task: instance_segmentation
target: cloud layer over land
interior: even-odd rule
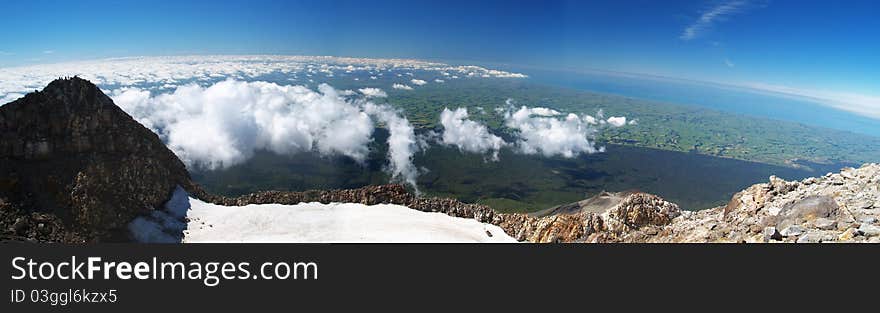
[[[56,78],[64,76],[78,76],[91,81],[100,87],[114,89],[120,87],[152,88],[156,86],[164,86],[171,89],[179,85],[195,82],[215,82],[227,79],[250,80],[275,73],[296,77],[304,76],[314,80],[317,75],[332,77],[338,73],[369,72],[379,76],[386,71],[426,71],[448,76],[514,78],[525,78],[524,74],[489,69],[477,66],[457,66],[440,63],[406,59],[378,59],[333,57],[329,56],[223,55],[221,56],[173,56],[121,58],[0,68],[0,104],[14,100],[26,93],[40,89]],[[428,83],[418,79],[418,83]]]
[[[314,90],[302,85],[292,86],[256,81],[267,75],[279,74],[289,80],[315,82],[322,77],[331,78],[340,73],[368,72],[372,80],[391,71],[412,77],[414,72],[429,72],[446,77],[473,77],[522,78],[526,75],[471,66],[454,66],[441,63],[402,59],[377,59],[316,56],[277,56],[248,55],[244,56],[188,56],[124,58],[0,68],[0,104],[12,101],[29,92],[40,89],[59,76],[78,76],[90,80],[109,93],[117,104],[143,124],[157,133],[176,154],[190,166],[211,169],[225,168],[246,161],[256,150],[269,150],[283,155],[313,150],[323,155],[342,155],[363,163],[369,152],[368,146],[377,123],[382,123],[389,129],[387,169],[394,179],[414,185],[418,171],[412,163],[413,156],[422,146],[408,120],[386,104],[377,104],[368,100],[388,97],[387,92],[378,88],[363,88],[356,90],[337,90],[323,83]],[[404,90],[413,90],[412,86],[396,83],[389,87]],[[428,84],[425,80],[413,78],[407,82],[417,86]]]
[[[414,187],[420,171],[413,163],[414,155],[426,147],[427,138],[419,137],[410,122],[403,114],[382,101],[389,95],[382,89],[373,87],[339,91],[326,83],[312,87],[304,85],[287,85],[258,81],[262,75],[281,73],[286,77],[314,82],[322,76],[331,77],[337,73],[365,71],[374,76],[382,76],[384,71],[393,69],[398,77],[407,77],[406,84],[393,83],[390,88],[409,91],[429,83],[425,80],[413,78],[415,71],[435,71],[445,77],[525,77],[517,74],[471,66],[457,66],[409,60],[356,59],[324,57],[225,56],[221,57],[168,57],[120,59],[0,69],[0,95],[7,98],[17,98],[30,89],[39,89],[57,76],[78,75],[96,82],[124,110],[153,131],[190,167],[206,169],[222,169],[242,163],[260,149],[284,155],[306,152],[315,152],[325,156],[344,156],[363,164],[367,160],[375,128],[382,124],[389,131],[386,169],[395,181],[407,183]],[[488,159],[498,160],[500,150],[506,146],[516,153],[569,157],[604,151],[595,146],[595,133],[604,126],[622,127],[628,123],[625,117],[604,118],[600,111],[597,116],[568,114],[544,107],[514,107],[512,99],[504,104],[509,108],[494,112],[503,118],[512,142],[507,142],[484,125],[471,119],[466,108],[443,109],[439,118],[444,132],[434,139],[441,144],[455,147],[464,153],[486,154]]]

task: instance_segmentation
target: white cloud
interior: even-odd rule
[[[378,88],[363,88],[358,90],[360,92],[367,97],[382,98],[383,98],[387,97],[387,93],[382,90]]]
[[[172,150],[188,165],[212,169],[227,167],[244,161],[258,149],[265,149],[281,154],[291,154],[304,151],[315,151],[327,155],[344,155],[360,162],[364,161],[368,153],[367,144],[372,140],[373,122],[365,111],[356,104],[345,100],[335,89],[323,83],[316,92],[302,86],[283,86],[262,82],[244,82],[227,80],[206,88],[195,85],[180,86],[172,93],[151,96],[148,91],[133,88],[117,89],[110,95],[118,105],[144,125],[158,133]]]
[[[427,84],[428,83],[424,80],[418,79],[412,79],[411,82],[412,83],[415,85],[420,86]]]
[[[709,9],[701,14],[699,18],[693,23],[684,29],[679,38],[686,41],[693,40],[712,28],[714,24],[725,19],[727,17],[742,12],[748,6],[749,2],[745,0],[728,0]]]
[[[487,127],[479,123],[468,119],[468,113],[466,108],[459,108],[453,111],[445,107],[440,116],[441,125],[444,129],[441,140],[441,144],[456,146],[462,151],[477,153],[482,153],[491,152],[492,156],[492,160],[498,160],[498,156],[499,150],[507,144],[502,138],[490,133]]]
[[[402,181],[412,186],[418,194],[419,191],[416,182],[416,178],[419,174],[418,170],[413,163],[413,156],[420,149],[421,145],[415,135],[414,129],[405,117],[387,105],[377,105],[367,101],[364,106],[364,110],[371,115],[376,116],[379,121],[385,124],[389,131],[390,135],[387,141],[388,146],[389,170],[392,175],[392,180]]]
[[[880,119],[880,96],[815,89],[807,89],[759,83],[749,83],[734,86],[744,87],[759,92],[770,92],[782,95],[812,102],[875,119]]]
[[[362,73],[378,73],[372,77],[381,76],[382,72],[403,70],[445,73],[450,72],[481,77],[488,75],[492,77],[525,77],[525,75],[489,69],[476,66],[452,66],[447,64],[403,59],[378,59],[317,56],[222,55],[224,56],[172,56],[120,58],[0,68],[0,99],[7,99],[9,94],[23,94],[40,89],[56,78],[64,76],[78,76],[91,81],[100,87],[107,89],[115,89],[123,87],[153,88],[167,83],[180,84],[195,82],[206,84],[221,81],[225,79],[249,80],[258,79],[262,76],[275,73],[291,76],[320,77],[312,74],[323,73],[328,76],[337,71],[348,71]]]
[[[564,117],[548,116],[545,108],[530,108],[522,106],[518,111],[506,113],[505,125],[518,131],[516,146],[521,153],[534,154],[539,153],[545,156],[559,155],[570,158],[582,153],[589,153],[603,152],[604,148],[596,148],[594,140],[597,129],[583,120],[576,114],[570,113]]]
[[[621,127],[627,125],[627,121],[626,117],[609,117],[606,121],[608,122],[607,123],[615,127]]]
[[[584,114],[582,118],[584,122],[590,125],[597,125],[599,124],[599,120],[598,120],[594,117],[590,115]]]
[[[24,94],[16,93],[9,93],[0,98],[0,105],[11,102],[24,96]]]
[[[345,155],[359,162],[365,162],[376,123],[385,124],[390,133],[388,140],[388,170],[394,179],[415,186],[418,171],[412,162],[413,156],[421,147],[408,120],[388,105],[378,105],[364,99],[345,99],[343,92],[323,83],[315,90],[300,86],[284,86],[263,82],[246,82],[227,80],[208,87],[193,85],[182,86],[172,93],[151,96],[149,91],[133,88],[116,89],[111,96],[118,105],[147,127],[157,132],[166,143],[187,165],[212,169],[228,167],[243,162],[257,150],[264,149],[280,154],[293,154],[306,151],[313,151],[326,155]]]
[[[513,135],[514,142],[510,143],[496,135],[492,134],[486,126],[468,119],[469,115],[465,107],[450,111],[447,107],[441,112],[440,121],[444,131],[438,142],[442,144],[456,146],[463,152],[480,153],[492,152],[492,160],[498,160],[498,153],[503,146],[515,146],[514,152],[525,154],[540,154],[548,157],[557,155],[570,158],[583,153],[589,154],[604,151],[604,147],[595,147],[595,135],[604,127],[620,127],[637,124],[635,120],[629,120],[625,117],[610,117],[606,119],[602,110],[596,112],[596,117],[586,114],[580,115],[572,113],[565,114],[549,108],[522,106],[518,109],[511,108],[504,111],[505,126],[515,131]],[[506,102],[512,104],[512,99]]]
[[[413,88],[407,85],[403,84],[396,83],[392,85],[393,90],[394,89],[405,90],[413,90]]]
[[[441,79],[435,79],[434,82],[439,83],[445,83],[445,80]]]
[[[547,108],[539,107],[529,108],[531,114],[535,115],[544,116],[553,116],[560,115],[561,113],[555,110]]]

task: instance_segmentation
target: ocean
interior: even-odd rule
[[[870,118],[830,107],[819,103],[777,94],[748,89],[702,82],[616,74],[595,72],[586,73],[567,71],[524,69],[509,68],[509,70],[525,73],[536,83],[606,94],[611,94],[646,100],[704,107],[726,112],[788,121],[880,137],[880,120]]]

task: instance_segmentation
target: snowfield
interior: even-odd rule
[[[302,203],[295,205],[268,204],[231,207],[212,204],[188,197],[183,189],[178,189],[164,210],[155,211],[151,216],[138,218],[129,225],[132,235],[139,242],[292,242],[301,243],[354,242],[397,243],[440,242],[444,243],[491,242],[517,242],[499,227],[470,219],[453,217],[440,213],[423,212],[398,205],[383,204],[377,205],[367,205],[351,203]],[[185,226],[181,224],[184,219],[188,220]]]
[[[426,213],[398,205],[368,205],[349,203],[322,204],[318,203],[303,203],[296,205],[267,204],[238,207],[228,207],[211,204],[190,198],[192,207],[189,212],[190,222],[184,234],[184,242],[516,242],[498,227],[469,219],[451,217],[442,213]]]

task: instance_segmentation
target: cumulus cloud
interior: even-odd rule
[[[427,84],[428,83],[424,80],[418,79],[413,79],[412,78],[411,83],[415,85],[420,86]]]
[[[374,98],[383,98],[387,97],[387,93],[382,90],[378,88],[363,88],[358,90],[364,95],[364,96]]]
[[[439,83],[445,83],[445,80],[441,79],[435,79],[434,82]]]
[[[597,125],[601,122],[598,119],[590,115],[584,114],[582,118],[584,122],[590,125]]]
[[[610,117],[606,119],[602,110],[597,111],[596,116],[585,114],[580,115],[572,113],[565,114],[551,108],[522,106],[518,109],[514,108],[503,110],[505,126],[513,130],[513,142],[507,142],[499,136],[492,134],[486,126],[468,119],[468,111],[464,107],[453,110],[446,108],[441,112],[440,122],[444,129],[442,136],[437,140],[440,144],[455,146],[464,152],[479,153],[492,152],[492,160],[498,160],[498,151],[505,146],[513,146],[516,153],[529,154],[540,154],[549,157],[553,156],[574,157],[583,153],[589,154],[604,151],[604,147],[595,147],[595,136],[602,129],[608,127],[622,127],[636,124],[635,120],[629,120],[625,117]],[[515,101],[508,99],[505,104],[512,105]]]
[[[605,121],[612,126],[617,127],[621,127],[627,125],[627,121],[626,117],[610,117]]]
[[[269,150],[280,154],[290,154],[305,151],[316,151],[325,155],[344,155],[363,163],[366,157],[374,126],[368,114],[355,104],[347,101],[335,89],[325,84],[319,85],[317,92],[302,86],[283,86],[262,82],[246,82],[227,80],[208,87],[189,85],[178,88],[172,93],[151,96],[149,92],[135,88],[127,88],[116,90],[110,94],[116,103],[140,122],[160,135],[169,147],[186,163],[192,166],[210,169],[223,168],[243,162],[259,149]]]
[[[396,83],[392,85],[393,90],[394,89],[405,90],[413,90],[413,88],[407,85],[403,84]]]
[[[594,140],[597,129],[586,122],[576,114],[570,113],[564,116],[547,116],[549,109],[541,108],[530,108],[523,106],[515,112],[508,112],[505,117],[505,126],[518,131],[517,135],[518,139],[515,144],[519,152],[527,154],[541,154],[548,157],[558,155],[570,158],[582,153],[594,153],[604,151],[604,148],[596,148]]]
[[[271,83],[227,80],[205,88],[194,84],[180,87],[172,93],[151,96],[149,91],[133,88],[121,88],[112,92],[111,96],[117,104],[143,124],[157,133],[166,143],[187,165],[210,169],[224,168],[243,162],[257,150],[263,149],[282,154],[291,154],[312,150],[323,155],[343,155],[363,163],[369,152],[368,144],[373,140],[372,136],[376,122],[385,123],[390,133],[388,140],[388,169],[393,179],[415,186],[418,171],[412,161],[413,156],[420,148],[415,132],[407,119],[387,105],[378,105],[363,99],[349,100],[344,97],[345,91],[339,91],[323,83],[315,90],[300,86],[281,86]]]
[[[497,161],[499,150],[507,144],[503,139],[489,132],[487,127],[479,123],[468,119],[468,113],[466,108],[459,108],[455,110],[450,110],[445,107],[440,116],[440,122],[444,129],[441,139],[441,143],[447,145],[455,146],[462,151],[476,153],[484,153],[491,152],[491,159]]]
[[[558,111],[552,109],[541,107],[536,107],[528,109],[530,110],[530,114],[541,116],[554,116],[562,114]]]
[[[697,38],[710,29],[719,21],[721,21],[732,15],[743,12],[748,6],[749,2],[745,0],[734,0],[723,2],[703,12],[697,20],[684,29],[679,38],[682,40],[688,41]]]
[[[306,151],[314,151],[324,155],[343,155],[360,162],[365,162],[376,123],[382,123],[388,127],[389,164],[388,169],[394,179],[414,186],[418,172],[411,160],[420,147],[413,128],[405,117],[387,105],[378,105],[364,99],[347,100],[341,92],[324,83],[314,90],[301,86],[282,86],[271,83],[227,80],[208,87],[202,87],[194,84],[183,86],[171,93],[152,96],[149,91],[136,88],[122,88],[112,91],[111,96],[118,105],[147,127],[159,134],[169,147],[189,166],[211,169],[224,168],[243,162],[257,150],[264,149],[280,154],[293,154]]]
[[[415,135],[414,129],[405,117],[387,105],[378,105],[368,102],[364,106],[365,112],[375,116],[388,128],[390,135],[387,141],[388,146],[389,170],[392,175],[392,180],[402,181],[412,186],[418,194],[416,180],[419,172],[413,163],[413,157],[415,153],[419,151],[421,146],[418,139]]]

